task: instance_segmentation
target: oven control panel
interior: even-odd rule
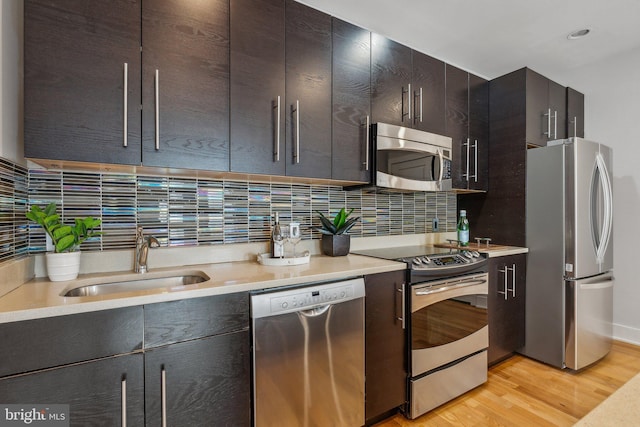
[[[470,263],[478,262],[481,258],[480,254],[476,251],[462,251],[461,253],[451,254],[446,254],[426,256],[417,256],[410,259],[405,259],[404,262],[409,262],[412,268],[424,269],[444,267],[449,267],[459,265],[472,264]]]

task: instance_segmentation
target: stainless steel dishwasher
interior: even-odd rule
[[[254,421],[256,426],[362,426],[364,422],[364,280],[359,278],[350,280],[255,294],[251,295],[254,377]]]

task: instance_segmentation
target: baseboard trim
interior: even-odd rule
[[[617,340],[636,345],[640,345],[640,329],[624,325],[618,324],[613,324],[613,338]]]

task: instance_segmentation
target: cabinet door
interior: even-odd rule
[[[549,106],[553,115],[552,122],[553,134],[551,139],[564,139],[568,136],[566,132],[567,126],[566,88],[558,83],[549,80]]]
[[[210,0],[186,3],[178,0],[156,0],[144,3],[142,12],[143,60],[142,84],[143,90],[143,148],[142,161],[145,166],[153,166],[226,171],[229,166],[229,87],[229,0]]]
[[[489,186],[489,115],[489,85],[488,81],[475,75],[469,74],[469,136],[471,144],[469,152],[470,158],[470,177],[468,187],[470,189],[487,191]]]
[[[123,405],[126,406],[126,423],[131,426],[141,426],[144,422],[144,371],[142,354],[132,354],[30,373],[31,374],[0,379],[0,401],[4,404],[69,404],[69,420],[71,426],[83,427],[90,426],[122,426]]]
[[[332,33],[333,37],[333,87],[332,152],[332,179],[366,182],[370,182],[372,163],[371,165],[369,130],[368,125],[371,119],[370,110],[370,67],[371,51],[370,32],[333,17]]]
[[[396,271],[365,276],[365,289],[366,293],[365,304],[365,375],[366,379],[365,388],[365,417],[368,424],[377,417],[405,403],[406,399],[406,386],[407,374],[405,361],[406,357],[406,336],[401,318],[405,315],[402,311],[404,294],[403,289],[405,285],[404,276],[404,271]]]
[[[412,127],[412,122],[409,112],[410,98],[409,89],[412,79],[412,72],[411,49],[373,32],[372,37],[371,78],[372,90],[371,106],[373,123],[381,122],[401,126]]]
[[[452,138],[452,182],[453,188],[463,189],[467,189],[468,185],[468,176],[471,172],[473,166],[466,152],[472,153],[469,146],[469,106],[468,73],[465,71],[447,64],[446,69],[446,134]]]
[[[566,88],[567,112],[567,138],[576,137],[584,138],[584,95],[581,93],[569,87]]]
[[[524,345],[525,319],[526,271],[526,254],[520,254],[504,257],[490,258],[489,269],[490,280],[488,301],[489,321],[489,338],[488,361],[490,365],[508,357]]]
[[[146,426],[165,425],[162,421],[164,407],[166,415],[166,426],[189,426],[193,427],[217,425],[232,426],[249,426],[251,422],[251,412],[250,339],[248,331],[232,333],[194,340],[153,349],[145,353],[145,392]],[[163,404],[163,397],[167,401]]]
[[[96,0],[66,0],[53,2],[49,0],[26,1],[24,7],[24,131],[25,155],[32,158],[53,159],[140,165],[140,116],[139,112],[140,94],[140,1],[118,0],[107,2]]]
[[[284,106],[286,117],[286,175],[291,176],[321,178],[331,178],[331,59],[331,16],[291,0],[286,0],[285,11],[286,34],[285,38],[286,52],[286,102]]]
[[[445,116],[445,63],[429,56],[413,50],[412,55],[413,83],[412,90],[414,98],[413,114],[414,118],[413,122],[415,128],[437,134],[444,135],[446,131]]]
[[[548,140],[552,139],[553,131],[553,112],[550,107],[548,96],[549,86],[547,78],[529,69],[526,69],[526,141],[528,145],[541,146],[546,146]]]
[[[230,101],[231,105],[230,144],[230,171],[239,172],[278,175],[284,176],[286,160],[285,145],[285,17],[284,0],[233,0],[231,4],[231,63]]]

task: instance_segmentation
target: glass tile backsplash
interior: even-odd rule
[[[37,169],[28,170],[0,158],[0,244],[2,248],[1,261],[29,253],[36,253],[45,251],[44,233],[38,225],[27,224],[23,214],[31,204],[45,205],[51,202],[57,203],[64,222],[70,222],[76,217],[92,216],[101,218],[103,235],[83,244],[83,250],[100,250],[134,248],[135,227],[141,226],[165,246],[188,246],[269,241],[273,213],[278,212],[282,224],[295,221],[300,223],[304,239],[319,238],[320,234],[312,228],[320,225],[316,211],[334,215],[344,206],[362,218],[349,234],[356,237],[432,233],[432,219],[437,216],[440,224],[439,231],[454,231],[456,226],[456,194],[449,193],[369,193],[358,190],[344,191],[340,186],[244,182],[238,181],[117,174],[50,171]]]

